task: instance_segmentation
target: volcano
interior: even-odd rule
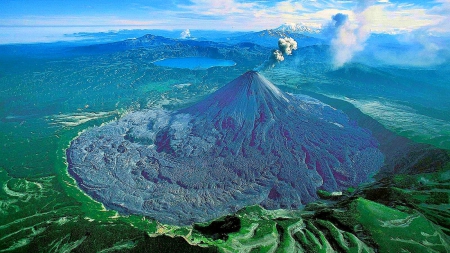
[[[359,127],[342,112],[308,96],[288,94],[283,92],[257,72],[249,71],[221,88],[205,99],[189,107],[175,111],[159,110],[147,110],[130,113],[117,121],[85,131],[73,140],[66,152],[69,172],[84,191],[107,207],[121,212],[145,215],[167,224],[185,225],[209,220],[236,211],[245,206],[259,204],[268,209],[295,209],[317,199],[317,190],[338,191],[370,180],[370,176],[377,172],[383,164],[384,157],[378,148],[378,143],[367,130]]]

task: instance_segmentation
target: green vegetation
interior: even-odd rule
[[[441,171],[433,173],[414,175],[400,175],[390,178],[386,178],[372,184],[355,189],[351,188],[337,196],[323,191],[319,194],[326,200],[308,204],[303,211],[273,210],[266,210],[259,206],[250,206],[239,211],[234,215],[241,220],[242,227],[238,232],[230,233],[227,240],[215,240],[202,234],[195,230],[191,230],[185,238],[192,243],[196,244],[216,246],[221,252],[450,252],[448,228],[449,186],[450,172],[447,167]],[[181,235],[179,227],[170,233],[174,235]]]

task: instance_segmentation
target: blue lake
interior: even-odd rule
[[[155,65],[164,67],[179,68],[195,70],[200,70],[218,66],[219,67],[224,67],[237,65],[234,61],[230,60],[221,59],[217,59],[201,57],[185,57],[183,58],[173,58],[165,59],[153,62]]]

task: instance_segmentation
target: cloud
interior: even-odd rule
[[[431,25],[429,31],[435,33],[450,34],[450,24],[449,26],[450,20],[450,0],[437,0],[438,5],[431,8],[428,12],[428,14],[433,15],[438,20],[435,24]]]
[[[234,14],[240,14],[247,13],[259,5],[256,3],[248,2],[246,3],[238,2],[234,0],[191,0],[192,5],[179,5],[179,7],[183,8],[192,12],[204,15],[219,16],[226,16]]]
[[[372,6],[378,2],[377,0],[358,0],[355,8],[355,12],[359,13],[362,12],[369,7]]]
[[[426,31],[419,30],[414,32],[396,35],[392,38],[396,40],[386,41],[376,41],[376,39],[371,39],[372,42],[367,47],[363,55],[358,60],[363,61],[367,61],[367,64],[375,64],[380,63],[390,65],[396,65],[412,67],[428,67],[450,62],[450,50],[448,46],[450,43],[450,38],[446,37],[433,36],[429,36]]]
[[[438,15],[433,14],[428,10],[424,8],[412,6],[406,7],[393,4],[381,4],[371,6],[364,10],[361,14],[370,30],[375,33],[388,33],[392,34],[405,33],[421,29],[427,29],[436,25],[443,18]]]
[[[356,24],[363,22],[365,27],[372,33],[404,33],[419,30],[435,33],[450,33],[450,4],[449,0],[406,1],[370,0],[360,1],[340,0],[285,0],[277,1],[255,0],[175,0],[171,1],[157,0],[150,5],[137,4],[123,5],[120,8],[112,5],[114,15],[79,11],[78,13],[87,13],[82,15],[72,12],[66,15],[53,13],[45,15],[37,9],[33,14],[31,6],[38,3],[31,2],[20,13],[8,13],[8,8],[0,19],[1,26],[123,26],[128,29],[139,26],[151,29],[183,29],[187,27],[194,29],[234,30],[247,30],[255,31],[277,27],[284,23],[301,23],[313,29],[322,27],[330,21],[330,17],[338,13],[349,16],[347,22],[351,23],[351,28],[355,29]]]
[[[191,34],[189,29],[185,29],[187,30],[182,31],[180,35],[180,36],[182,39],[186,39],[191,37]]]
[[[150,26],[163,23],[163,21],[149,20],[129,19],[125,19],[117,16],[101,15],[93,17],[94,16],[85,16],[81,15],[79,16],[73,15],[69,16],[59,15],[54,16],[25,16],[21,18],[5,19],[0,19],[0,23],[4,26],[19,26],[52,27],[89,27],[102,26],[106,27],[121,26],[127,26],[131,27],[140,26]]]
[[[204,29],[206,25],[210,29],[215,29],[225,27],[240,30],[250,30],[255,31],[277,27],[284,23],[301,23],[314,29],[318,29],[328,20],[331,15],[337,12],[346,13],[349,6],[354,5],[351,1],[305,1],[287,0],[274,2],[270,1],[211,0],[192,0],[190,4],[177,5],[180,10],[175,16],[193,18],[200,17],[204,20],[209,20],[212,22],[201,22],[202,28],[197,25],[191,28]]]
[[[443,62],[443,57],[440,56],[445,48],[441,45],[433,42],[427,39],[431,33],[435,32],[441,34],[446,33],[450,33],[450,29],[448,25],[450,21],[450,0],[438,0],[434,2],[439,4],[430,9],[414,4],[395,4],[388,1],[364,0],[360,0],[350,13],[338,13],[332,16],[332,20],[324,28],[324,34],[328,34],[328,38],[331,38],[330,44],[334,67],[339,68],[353,59],[356,54],[364,50],[367,40],[373,33],[404,34],[414,34],[414,44],[416,49],[411,49],[411,41],[406,44],[411,51],[398,52],[390,57],[387,49],[376,54],[376,58],[382,58],[391,60],[394,62],[404,62],[402,58],[416,65],[418,64],[427,65],[434,63],[438,64]],[[415,55],[409,52],[416,50]],[[417,62],[414,58],[422,60]]]
[[[307,10],[302,4],[297,1],[287,0],[289,1],[282,1],[277,3],[275,7],[277,12],[284,13],[295,13],[299,11],[307,11]]]

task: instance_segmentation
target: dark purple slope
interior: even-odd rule
[[[250,71],[226,85],[204,100],[190,107],[177,111],[148,110],[129,114],[118,121],[83,133],[73,142],[67,152],[70,173],[74,175],[81,187],[108,207],[125,212],[144,214],[166,223],[183,224],[209,220],[251,204],[261,204],[267,208],[297,208],[316,199],[316,189],[336,191],[364,182],[383,165],[383,157],[370,133],[350,122],[346,115],[310,97],[286,94],[256,72]]]

